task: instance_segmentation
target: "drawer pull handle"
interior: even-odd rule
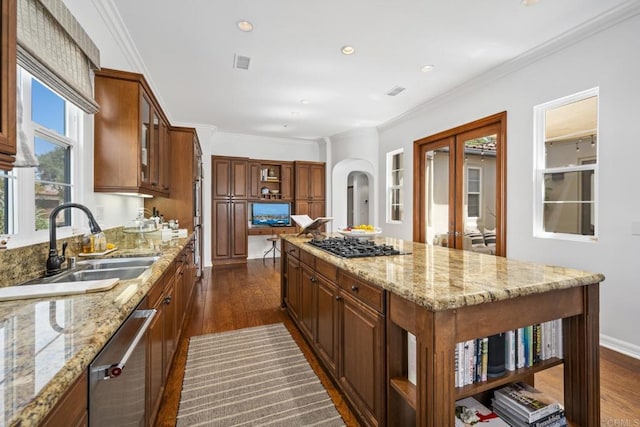
[[[313,275],[310,279],[310,281],[314,283],[318,281],[318,279],[314,276]]]
[[[295,251],[295,249],[289,249],[288,252],[290,253],[294,253]]]
[[[351,288],[352,291],[354,292],[358,292],[358,287],[356,285],[352,285]]]
[[[335,298],[336,301],[340,301],[342,299],[340,295],[336,295]]]

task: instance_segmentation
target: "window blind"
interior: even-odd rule
[[[17,58],[18,64],[87,113],[92,114],[97,112],[99,107],[93,98],[92,70],[99,69],[99,50],[61,0],[18,0],[17,15],[17,29],[18,47]]]

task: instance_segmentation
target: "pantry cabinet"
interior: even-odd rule
[[[15,159],[16,149],[16,33],[17,21],[16,0],[0,0],[1,17],[0,28],[0,101],[0,170],[11,170]]]
[[[95,97],[101,108],[95,116],[94,135],[94,191],[99,192],[113,192],[136,193],[158,196],[168,196],[170,190],[168,136],[169,122],[157,101],[143,75],[135,73],[106,69],[95,72]]]

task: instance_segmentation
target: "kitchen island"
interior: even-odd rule
[[[363,422],[370,425],[400,425],[439,426],[454,424],[454,402],[462,397],[475,396],[485,401],[493,389],[514,381],[533,381],[533,373],[564,363],[564,392],[567,418],[578,425],[595,426],[600,424],[599,399],[599,283],[604,279],[604,275],[565,268],[531,263],[383,237],[375,238],[376,243],[392,245],[405,255],[382,256],[350,259],[337,257],[306,243],[311,239],[289,235],[283,236],[282,261],[282,303],[318,355],[327,370],[341,388]],[[455,388],[455,347],[457,343],[555,319],[563,319],[564,359],[553,358],[491,380]],[[407,331],[416,336],[417,385],[413,385],[407,378]]]
[[[4,377],[0,387],[4,402],[0,409],[0,425],[18,425],[25,426],[40,425],[43,421],[81,376],[86,373],[90,363],[124,321],[145,297],[191,241],[190,237],[170,240],[151,248],[123,250],[112,253],[110,257],[137,256],[160,256],[151,268],[138,279],[121,281],[112,289],[108,291],[62,297],[29,299],[0,302],[0,330],[3,372]],[[85,394],[84,410],[86,414],[86,387],[77,387]],[[84,402],[70,402],[81,409]]]

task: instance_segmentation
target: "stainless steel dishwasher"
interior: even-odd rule
[[[100,426],[118,427],[131,426],[141,426],[145,425],[146,355],[146,332],[157,310],[152,309],[146,309],[146,298],[127,319],[103,348],[90,365],[89,396],[89,425],[93,427]]]

